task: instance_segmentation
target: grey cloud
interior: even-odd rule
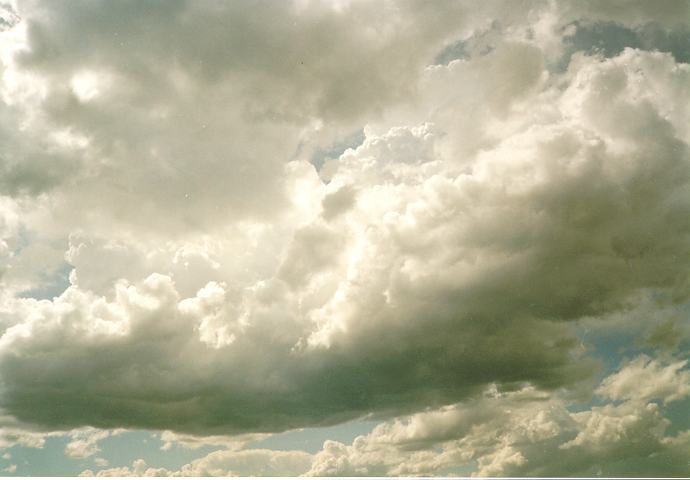
[[[0,31],[2,31],[11,28],[18,23],[20,19],[15,11],[11,5],[3,3],[4,4],[0,4]]]
[[[107,469],[96,473],[100,476],[117,475],[226,475],[230,474],[255,475],[366,476],[436,475],[459,470],[482,476],[631,475],[639,474],[681,476],[688,473],[685,452],[688,446],[688,431],[672,435],[667,433],[670,422],[656,401],[673,402],[688,394],[687,370],[678,371],[678,364],[666,364],[639,357],[605,379],[598,390],[605,398],[611,386],[638,373],[653,377],[662,372],[673,371],[674,379],[663,373],[669,382],[667,388],[629,396],[621,403],[592,406],[574,413],[567,409],[567,403],[559,396],[528,387],[512,392],[500,392],[493,386],[481,394],[458,404],[394,419],[378,425],[370,434],[359,436],[349,445],[327,440],[321,450],[313,455],[296,451],[244,450],[240,447],[217,451],[193,461],[176,471],[149,467],[141,460],[132,466]]]
[[[72,16],[61,2],[29,3],[20,12],[29,26],[29,49],[5,67],[27,80],[16,91],[7,86],[22,114],[40,113],[17,145],[44,132],[70,131],[61,151],[75,170],[56,162],[57,177],[8,190],[7,200],[38,244],[62,240],[72,270],[69,289],[53,301],[2,296],[3,335],[0,340],[1,406],[18,419],[45,429],[128,427],[170,430],[195,436],[269,432],[336,423],[367,415],[389,417],[471,400],[492,384],[510,400],[527,391],[574,389],[596,370],[596,362],[580,349],[574,326],[585,319],[600,323],[629,314],[642,294],[652,295],[647,332],[663,312],[687,301],[690,283],[683,259],[690,255],[690,173],[687,98],[690,70],[670,54],[612,47],[612,57],[575,53],[564,71],[549,71],[549,62],[563,51],[564,26],[582,17],[634,26],[643,17],[671,25],[681,6],[673,2],[658,10],[638,3],[618,15],[611,5],[584,10],[557,2],[505,9],[485,51],[441,65],[429,65],[443,46],[486,29],[492,6],[464,18],[462,3],[428,7],[417,3],[273,4],[88,2]],[[552,451],[577,435],[577,422],[558,401],[524,400],[521,421],[553,405],[524,436],[542,438]],[[491,450],[481,434],[482,472],[543,471],[520,460],[537,454],[539,445],[521,451],[506,431],[504,450]],[[636,417],[631,432],[652,430],[665,424],[659,412],[621,394],[625,405],[590,412],[591,419]],[[319,172],[309,162],[312,153],[364,125],[364,142],[328,161]],[[458,419],[458,431],[486,423],[482,405]],[[440,430],[405,444],[449,442],[459,433]],[[2,255],[12,258],[17,226],[3,233]],[[435,461],[424,451],[403,471],[422,472],[419,462]],[[583,441],[570,447],[598,459],[597,447]],[[330,443],[324,459],[350,454],[346,447]],[[653,449],[675,455],[657,434]],[[28,155],[22,160],[44,174],[40,161]],[[217,471],[227,468],[219,453]]]
[[[600,53],[607,57],[612,57],[618,55],[626,48],[635,48],[647,50],[667,52],[671,53],[678,62],[688,63],[690,59],[690,50],[687,46],[690,38],[690,30],[682,28],[668,30],[660,27],[656,24],[650,23],[634,28],[627,27],[617,23],[607,22],[585,23],[580,25],[576,22],[577,27],[573,35],[566,37],[564,41],[566,48],[571,53],[579,51],[590,53]]]
[[[687,27],[690,20],[690,4],[685,0],[663,0],[654,4],[641,0],[628,1],[624,0],[610,0],[603,2],[592,0],[587,0],[573,4],[565,4],[565,10],[575,18],[587,18],[593,20],[614,21],[629,25],[638,25],[651,22],[656,22],[668,28]]]
[[[674,257],[688,248],[682,234],[685,227],[666,214],[670,200],[679,213],[688,208],[676,193],[688,183],[683,143],[673,135],[673,124],[659,119],[657,109],[644,100],[631,101],[626,84],[631,63],[648,61],[647,55],[631,52],[613,60],[584,59],[561,96],[561,109],[580,123],[528,128],[476,157],[472,174],[447,175],[446,165],[435,156],[439,125],[393,129],[383,136],[370,135],[361,147],[343,154],[330,186],[304,183],[317,191],[353,183],[359,187],[358,202],[332,226],[320,225],[318,201],[307,218],[316,219],[293,230],[291,244],[275,260],[275,277],[259,280],[250,288],[217,285],[200,291],[195,299],[183,300],[171,278],[155,275],[136,286],[119,286],[112,301],[73,287],[59,302],[19,306],[42,310],[41,320],[15,326],[4,337],[2,372],[6,386],[5,407],[20,418],[67,429],[85,423],[108,428],[116,426],[162,428],[196,432],[274,431],[306,425],[329,424],[374,412],[386,415],[446,404],[475,393],[493,380],[510,389],[527,382],[548,389],[581,381],[591,370],[591,362],[570,355],[576,344],[571,326],[563,321],[622,310],[628,297],[649,288],[684,296],[683,270]],[[636,117],[625,129],[610,120],[618,108]],[[601,90],[613,96],[606,110],[596,108]],[[654,143],[639,135],[640,128],[656,128]],[[650,225],[663,235],[641,235],[641,227]],[[86,268],[74,257],[76,281]],[[578,84],[579,75],[589,75],[590,83]],[[113,263],[120,269],[120,257],[115,247]],[[67,332],[61,327],[68,318],[74,327]],[[636,153],[622,152],[631,141]],[[652,189],[646,180],[650,174],[656,179]],[[35,394],[50,385],[50,394]]]
[[[341,187],[337,190],[326,195],[322,202],[323,211],[322,215],[326,220],[330,220],[338,216],[346,211],[353,206],[356,200],[356,189],[350,185],[346,185]]]
[[[17,123],[29,122],[28,115],[15,105],[7,104],[0,99],[0,140],[3,145],[3,150],[0,154],[0,193],[6,196],[33,196],[51,190],[75,173],[78,164],[73,157],[76,149],[60,143],[52,136],[53,132],[38,120],[31,121],[30,134],[17,134]],[[28,114],[35,115],[35,111]]]
[[[639,359],[606,379],[600,387],[602,392],[641,368],[644,374],[654,376],[658,369],[673,369],[678,377],[674,387],[666,391],[657,390],[654,394],[631,395],[624,403],[597,406],[575,413],[568,411],[562,399],[531,389],[502,394],[489,390],[484,395],[461,404],[380,424],[368,435],[359,437],[350,445],[327,441],[322,451],[315,455],[309,475],[434,475],[450,469],[478,464],[473,473],[481,476],[634,475],[687,475],[688,467],[684,453],[688,446],[688,431],[672,436],[665,433],[670,423],[654,400],[677,400],[688,387],[687,371],[678,372],[673,365],[662,366]]]
[[[56,128],[70,128],[89,140],[88,154],[74,152],[82,166],[70,183],[79,191],[78,197],[67,192],[56,198],[70,223],[88,221],[89,215],[110,216],[112,221],[179,230],[211,228],[220,218],[277,215],[276,205],[286,202],[283,166],[306,140],[313,124],[326,122],[328,130],[351,129],[350,125],[414,94],[415,78],[438,44],[462,25],[462,5],[452,2],[431,10],[414,3],[375,5],[352,3],[342,13],[327,3],[301,4],[160,2],[134,3],[86,2],[67,6],[56,2],[26,2],[20,12],[28,25],[28,50],[16,54],[20,67],[47,80],[47,95],[39,107]],[[11,193],[30,181],[37,184],[29,193],[56,183],[46,165],[68,175],[56,162],[23,157],[13,176],[5,175]],[[81,99],[73,84],[80,75],[91,76],[97,96]]]

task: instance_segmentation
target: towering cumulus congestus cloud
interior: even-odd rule
[[[573,51],[575,31],[593,22],[617,22],[631,30],[651,21],[659,30],[688,29],[685,2],[631,3],[620,11],[613,1],[563,6],[556,2],[486,4],[402,2],[86,2],[28,2],[19,6],[17,24],[3,32],[0,134],[8,147],[0,156],[0,252],[3,293],[0,297],[0,406],[6,414],[38,429],[59,430],[80,427],[165,429],[202,435],[266,432],[338,423],[372,413],[379,417],[410,414],[475,398],[490,385],[504,392],[550,392],[585,384],[598,367],[575,334],[577,321],[624,314],[649,295],[659,309],[687,302],[690,285],[690,175],[688,111],[690,68],[669,52],[624,48],[609,58],[593,50]],[[51,273],[66,265],[70,286],[57,297],[25,294],[48,288]],[[314,157],[362,128],[365,140],[330,159]],[[615,398],[627,398],[625,379],[616,377],[603,387]],[[302,468],[307,458],[298,453],[284,461]]]

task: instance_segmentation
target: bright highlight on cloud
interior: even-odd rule
[[[73,474],[128,475],[690,475],[690,423],[678,413],[690,398],[690,307],[690,3],[686,1],[520,2],[195,2],[31,1],[0,5],[0,410],[0,445],[10,455],[0,467],[30,475],[32,466],[13,463],[12,448],[50,448],[59,440]],[[179,468],[144,458],[118,464],[105,444],[142,429],[158,437],[162,450],[211,448]],[[328,439],[319,451],[265,448],[261,442],[280,432],[336,426],[365,419],[380,424],[351,443]]]

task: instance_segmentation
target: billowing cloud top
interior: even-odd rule
[[[198,436],[269,433],[334,424],[368,416],[381,419],[414,415],[383,424],[352,447],[331,442],[313,458],[303,452],[274,454],[277,468],[260,474],[382,474],[439,473],[450,464],[474,461],[480,474],[549,474],[566,465],[517,447],[508,429],[520,427],[538,412],[534,433],[517,443],[546,442],[543,451],[561,451],[577,474],[576,458],[594,458],[629,431],[653,426],[659,447],[675,459],[690,437],[663,437],[661,407],[689,396],[687,303],[690,292],[690,2],[642,2],[385,2],[146,1],[27,1],[0,9],[0,328],[0,407],[10,423],[31,432],[79,429],[154,429]],[[637,356],[601,382],[603,365],[616,356],[591,337],[610,330],[637,334]],[[380,458],[406,448],[428,452],[440,443],[449,446],[443,461],[419,454],[397,470]],[[269,450],[224,451],[204,462],[264,463]],[[91,455],[100,433],[80,433],[71,444],[74,457]],[[594,394],[610,403],[577,414],[568,410],[568,400]],[[489,453],[487,431],[498,432],[501,444]],[[146,473],[141,463],[113,474]]]

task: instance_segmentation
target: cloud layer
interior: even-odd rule
[[[30,432],[75,430],[65,455],[78,459],[96,454],[102,429],[150,429],[197,435],[259,434],[339,423],[369,415],[381,419],[411,415],[408,425],[392,420],[349,446],[331,442],[319,453],[228,450],[198,460],[183,474],[250,473],[270,456],[272,467],[259,474],[434,474],[470,461],[485,475],[597,474],[625,474],[622,459],[654,456],[674,473],[688,436],[667,434],[663,406],[687,397],[687,315],[668,320],[668,311],[686,311],[690,286],[686,260],[690,255],[690,71],[682,40],[690,30],[687,1],[617,3],[603,2],[442,3],[430,7],[418,2],[82,2],[25,2],[10,8],[0,36],[0,284],[0,409]],[[573,414],[568,399],[590,395],[603,363],[582,340],[582,329],[625,328],[626,322],[649,333],[650,348],[595,389],[604,404]],[[41,297],[68,270],[69,284],[63,293]],[[147,473],[146,463],[139,463],[110,473]],[[384,457],[404,459],[397,468]]]

